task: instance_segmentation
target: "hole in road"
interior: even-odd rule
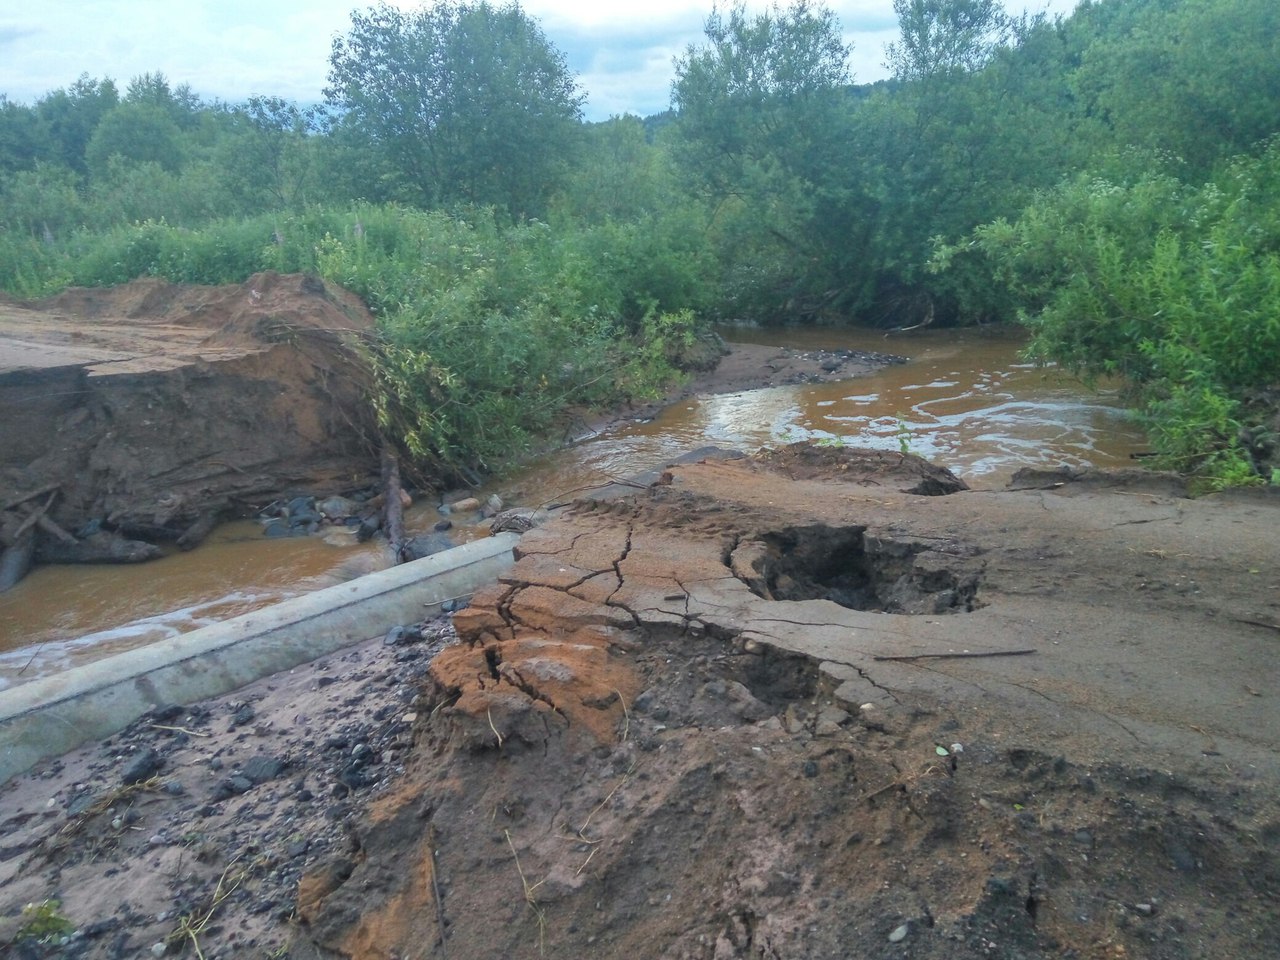
[[[933,614],[970,612],[980,606],[977,597],[981,567],[973,561],[978,550],[955,542],[936,543],[869,535],[864,527],[813,526],[783,528],[740,541],[727,559],[732,572],[757,595],[766,599],[800,601],[825,598],[850,609],[901,614]]]

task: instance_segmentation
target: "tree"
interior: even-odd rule
[[[875,233],[865,259],[876,273],[874,304],[867,319],[880,326],[953,321],[963,311],[970,320],[992,319],[1003,304],[982,298],[984,282],[954,269],[943,279],[925,269],[936,237],[957,238],[993,217],[1015,215],[1034,189],[1054,183],[1071,159],[1061,36],[1043,16],[1010,18],[996,0],[895,0],[902,38],[888,50],[895,86],[874,94],[858,112],[855,157],[877,202]]]
[[[499,8],[482,1],[475,4],[444,3],[409,14],[384,4],[365,13],[353,12],[351,33],[334,40],[326,98],[343,122],[363,136],[369,148],[382,154],[389,163],[396,195],[427,207],[455,203],[490,204],[504,208],[514,217],[538,215],[563,176],[579,124],[582,97],[564,59],[516,3]]]
[[[49,145],[47,134],[33,108],[12,102],[4,95],[0,93],[0,176],[11,174],[19,170],[32,170],[37,161],[48,155]]]
[[[211,161],[219,170],[224,189],[242,212],[256,212],[265,209],[289,209],[305,206],[314,187],[314,147],[317,140],[316,110],[301,108],[278,97],[253,97],[241,106],[219,113],[219,127],[209,150]]]
[[[1185,0],[1175,5],[1149,0],[1130,9],[1128,22],[1116,24],[1088,48],[1072,83],[1093,116],[1104,125],[1112,142],[1168,152],[1187,161],[1196,175],[1208,176],[1217,162],[1240,151],[1249,150],[1280,129],[1276,106],[1280,99],[1280,6],[1271,0]]]
[[[106,114],[119,104],[119,94],[112,79],[95,80],[83,73],[70,88],[53,91],[36,102],[36,112],[48,133],[53,153],[48,159],[82,174],[87,173],[85,155],[88,144],[96,128]]]
[[[170,173],[178,171],[183,164],[183,153],[181,131],[165,108],[150,102],[126,102],[107,113],[95,129],[85,149],[85,163],[95,177],[105,176],[111,159],[117,156],[136,163],[154,163]]]
[[[889,64],[898,80],[905,81],[920,81],[942,74],[976,71],[986,65],[996,50],[1009,42],[1018,21],[1005,14],[1001,0],[894,0],[894,10],[899,22],[901,41],[888,46]]]
[[[857,277],[845,270],[849,233],[858,217],[858,191],[851,190],[845,158],[849,132],[848,55],[836,17],[828,10],[801,1],[751,17],[740,4],[726,15],[714,11],[705,23],[706,44],[691,47],[677,62],[672,104],[678,112],[675,142],[678,159],[689,181],[718,211],[719,236],[726,265],[731,309],[773,314],[813,315],[848,307]]]

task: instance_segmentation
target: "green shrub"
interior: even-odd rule
[[[1126,183],[1080,177],[1043,196],[1014,223],[998,221],[978,229],[966,244],[940,248],[934,262],[944,270],[957,255],[987,257],[994,275],[1022,306],[1022,320],[1034,333],[1028,352],[1041,361],[1055,361],[1086,376],[1113,374],[1123,377],[1147,424],[1161,464],[1201,476],[1211,486],[1261,482],[1241,444],[1241,400],[1249,391],[1280,382],[1280,142],[1272,142],[1256,157],[1233,160],[1213,181],[1195,189],[1161,173],[1143,174]]]

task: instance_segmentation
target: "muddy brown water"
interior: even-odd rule
[[[767,444],[800,439],[908,450],[951,467],[973,486],[999,486],[1019,467],[1030,465],[1128,465],[1130,453],[1144,448],[1145,438],[1120,407],[1113,390],[1094,391],[1052,369],[1039,369],[1018,359],[1021,339],[1014,335],[932,330],[889,337],[855,330],[727,330],[730,339],[801,349],[860,349],[908,356],[910,361],[855,380],[768,388],[686,400],[672,406],[652,421],[622,424],[536,461],[490,488],[510,503],[532,505],[562,499],[588,487],[649,469],[690,449],[710,444],[753,450]],[[135,567],[42,567],[0,599],[0,689],[241,614],[387,565],[384,547],[356,544],[335,531],[330,536],[268,541],[252,521],[221,527],[201,548]],[[410,510],[408,525],[426,531],[439,518],[432,503]],[[458,542],[483,535],[478,527],[452,531]]]

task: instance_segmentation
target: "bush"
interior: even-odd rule
[[[1280,144],[1272,141],[1257,157],[1235,159],[1206,185],[1194,189],[1167,175],[1152,172],[1122,183],[1080,177],[1043,196],[1014,223],[998,221],[978,229],[964,246],[940,248],[934,262],[942,269],[957,255],[987,257],[995,277],[1022,307],[1022,320],[1034,332],[1029,354],[1042,361],[1055,361],[1084,375],[1116,374],[1124,378],[1144,417],[1162,464],[1199,475],[1211,487],[1261,481],[1242,446],[1241,400],[1249,393],[1280,380]]]

